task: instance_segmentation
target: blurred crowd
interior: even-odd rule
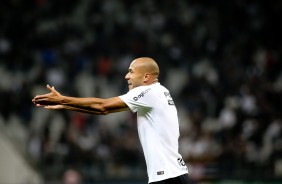
[[[60,92],[65,95],[81,97],[101,97],[106,98],[127,93],[127,84],[124,78],[129,65],[134,58],[142,56],[153,57],[159,64],[161,72],[159,81],[170,90],[178,109],[181,130],[180,143],[180,151],[190,168],[192,177],[196,179],[221,178],[273,179],[282,177],[282,86],[281,37],[282,29],[280,24],[282,7],[282,1],[251,1],[237,0],[233,1],[183,0],[174,1],[166,0],[147,0],[141,1],[119,0],[27,0],[0,0],[0,119],[7,127],[16,124],[22,128],[22,143],[31,163],[47,180],[57,180],[69,169],[77,171],[87,181],[112,178],[135,179],[146,178],[145,162],[137,135],[135,115],[130,112],[119,113],[106,116],[99,116],[67,111],[53,111],[37,108],[30,102],[34,95],[46,93],[46,84],[52,85]]]

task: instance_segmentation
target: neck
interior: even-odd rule
[[[154,79],[152,82],[152,84],[159,82],[158,81],[158,79]]]
[[[154,84],[158,82],[158,79],[155,79],[151,81],[146,84],[149,85]]]

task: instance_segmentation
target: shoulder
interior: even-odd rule
[[[150,96],[154,96],[155,90],[154,86],[150,85],[146,86],[140,86],[133,89],[132,89],[126,93],[127,94],[121,96],[123,100],[125,98],[132,99],[134,101],[138,101],[140,99],[144,99],[144,97],[146,98],[150,98]]]
[[[140,86],[133,89],[129,91],[128,92],[128,93],[135,94],[142,93],[146,93],[152,89],[152,86],[150,85],[148,86]]]

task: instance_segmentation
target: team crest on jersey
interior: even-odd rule
[[[179,165],[182,166],[186,166],[186,165],[183,159],[182,158],[178,158],[177,160]]]
[[[134,101],[136,101],[140,98],[145,97],[143,96],[151,90],[151,88],[149,88],[141,92],[138,96],[134,97],[133,98]]]
[[[168,101],[168,105],[175,105],[173,100],[169,92],[164,92],[164,94]]]

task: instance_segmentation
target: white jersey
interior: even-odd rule
[[[188,173],[187,167],[178,151],[179,126],[179,122],[176,108],[168,90],[158,82],[151,85],[137,87],[131,90],[126,94],[119,97],[128,105],[128,106],[133,112],[137,112],[138,133],[145,157],[147,167],[147,171],[149,179],[149,183],[163,180],[179,176]]]

